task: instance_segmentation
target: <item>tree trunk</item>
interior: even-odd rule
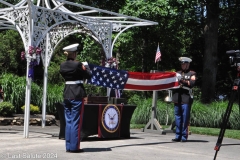
[[[240,27],[239,18],[238,18],[236,23],[237,27],[237,32],[238,46],[240,46]],[[240,15],[240,10],[236,9],[239,8],[240,8],[240,2],[238,1],[236,1],[236,7],[235,5],[236,12],[235,17],[238,17],[239,13]],[[239,49],[240,49],[240,48],[236,48]]]
[[[203,67],[202,87],[202,91],[201,100],[204,103],[209,103],[214,99],[215,95],[216,76],[217,74],[217,59],[218,39],[218,33],[219,23],[218,19],[219,13],[219,0],[207,0],[206,9],[207,7],[207,15],[206,24],[204,28],[204,32],[205,46],[204,50]]]

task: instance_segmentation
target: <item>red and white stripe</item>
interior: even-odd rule
[[[177,77],[176,72],[165,72],[151,73],[133,72],[127,72],[129,73],[129,77],[125,85],[124,90],[131,90],[146,91],[161,90],[165,90],[173,88],[179,88],[178,78]]]

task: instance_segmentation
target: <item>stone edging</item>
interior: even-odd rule
[[[23,126],[24,124],[24,114],[15,114],[11,117],[0,117],[0,126],[11,125]],[[37,126],[41,126],[42,122],[42,115],[38,114],[36,115],[30,115],[29,121],[29,125]],[[50,126],[54,124],[56,124],[55,116],[51,115],[46,115],[46,120],[45,124],[46,126]]]

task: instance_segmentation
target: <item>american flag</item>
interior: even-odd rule
[[[92,78],[89,80],[88,81],[89,84],[91,84],[99,86],[106,87],[114,89],[123,89],[127,81],[128,77],[128,73],[127,71],[119,70],[113,68],[109,68],[95,65],[89,64],[90,69],[92,73]]]
[[[156,55],[155,58],[155,63],[159,61],[161,61],[161,54],[160,49],[158,44]]]
[[[160,90],[164,90],[172,88],[178,88],[179,86],[178,80],[177,77],[176,72],[164,72],[150,73],[134,72],[130,72],[122,70],[118,70],[95,65],[89,64],[90,69],[92,73],[92,77],[89,81],[88,79],[88,84],[116,89],[126,90],[147,91]]]

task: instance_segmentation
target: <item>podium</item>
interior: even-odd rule
[[[84,138],[85,138],[92,135],[98,135],[99,138],[130,138],[130,122],[133,114],[136,107],[135,105],[131,105],[111,104],[85,104],[82,129],[81,133],[83,134]],[[119,114],[118,120],[117,124],[112,124],[112,127],[104,123],[108,122],[106,119],[110,117],[105,118],[106,121],[104,121],[104,116],[109,116],[111,117],[115,115],[114,114]],[[109,123],[114,123],[110,119]],[[112,115],[109,113],[115,113]],[[115,116],[114,118],[116,118],[116,115]],[[119,126],[114,126],[117,125]],[[114,133],[117,132],[119,133]],[[119,109],[119,113],[118,112]]]
[[[82,122],[81,137],[86,138],[93,135],[98,135],[99,138],[130,138],[130,122],[135,109],[137,109],[135,105],[110,104],[109,104],[85,104],[84,106],[83,123]],[[59,115],[60,121],[60,129],[59,138],[61,139],[66,136],[65,135],[65,119],[63,109],[64,108],[63,103],[56,103],[57,111]],[[118,114],[118,119],[117,123],[110,118],[114,118],[117,116],[113,114]],[[119,110],[119,114],[118,111],[114,112],[113,111],[115,110]],[[104,120],[104,115],[106,116],[105,121]],[[115,122],[117,126],[114,125]]]

